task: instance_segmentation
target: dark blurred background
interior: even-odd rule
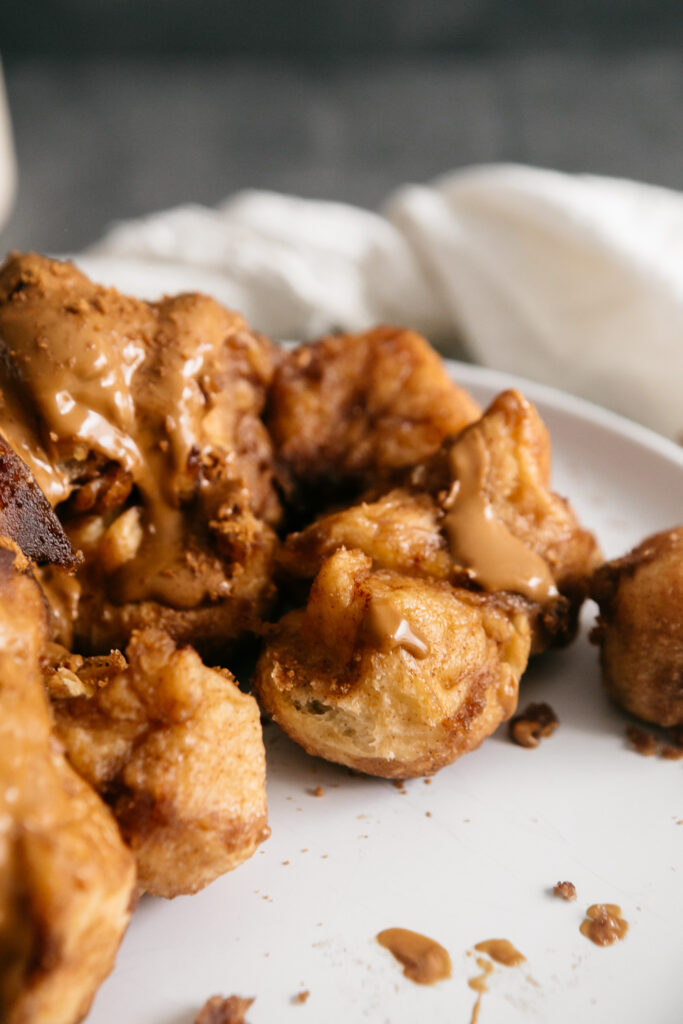
[[[187,201],[214,204],[240,187],[262,187],[376,207],[398,183],[423,180],[465,164],[502,160],[633,177],[675,187],[683,185],[683,16],[678,0],[394,0],[300,0],[25,0],[3,6],[0,41],[19,164],[19,188],[15,210],[0,236],[0,246],[72,252],[97,239],[109,223]]]

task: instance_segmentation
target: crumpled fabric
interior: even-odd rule
[[[331,331],[356,331],[380,322],[407,325],[425,334],[442,352],[553,385],[601,404],[673,438],[683,437],[683,197],[672,191],[631,181],[563,173],[514,165],[493,165],[452,172],[426,185],[405,185],[390,196],[381,212],[263,191],[240,192],[213,210],[192,204],[116,225],[86,255],[143,267],[164,268],[171,289],[202,287],[243,314],[255,328],[278,338],[309,339]]]

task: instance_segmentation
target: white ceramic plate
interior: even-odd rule
[[[88,1024],[191,1024],[195,1012],[212,993],[256,996],[248,1018],[252,1024],[428,1021],[432,1024],[470,1021],[475,995],[466,982],[479,972],[471,952],[476,942],[492,938],[509,938],[528,960],[519,968],[494,967],[478,1022],[601,1022],[677,1024],[683,1019],[683,809],[682,764],[635,755],[624,740],[626,717],[608,703],[601,691],[596,652],[586,639],[595,609],[588,605],[581,635],[571,649],[536,659],[522,682],[521,703],[548,700],[560,717],[560,728],[535,751],[511,745],[503,728],[478,750],[440,772],[428,786],[421,780],[408,781],[405,794],[385,781],[350,776],[346,770],[306,756],[271,725],[266,730],[271,839],[244,865],[199,894],[169,902],[145,897],[136,913],[111,976],[98,995]],[[454,376],[484,402],[505,387],[517,384],[538,407],[554,438],[554,487],[570,497],[585,524],[595,530],[607,556],[619,555],[649,533],[683,521],[683,451],[652,433],[567,395],[493,371],[452,363]],[[413,985],[374,936],[387,926],[407,927],[437,939],[451,952],[453,977],[430,988]],[[578,932],[586,907],[595,902],[618,903],[631,926],[625,942],[598,949]],[[158,270],[117,273],[116,267],[82,261],[92,275],[149,296],[173,288]],[[549,895],[554,882],[567,879],[576,884],[578,902],[565,903]],[[304,1006],[290,1002],[303,989],[311,992]],[[318,784],[326,791],[320,799],[311,794]]]

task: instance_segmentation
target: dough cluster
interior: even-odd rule
[[[665,726],[683,725],[683,527],[652,538],[624,558],[602,566],[598,543],[551,484],[551,440],[533,405],[517,390],[503,392],[485,410],[453,380],[425,339],[405,328],[385,326],[288,349],[277,348],[207,296],[188,294],[146,303],[95,284],[70,265],[30,254],[9,256],[0,273],[0,1018],[10,1024],[77,1024],[109,970],[139,892],[169,897],[197,891],[250,856],[268,834],[261,707],[306,751],[366,773],[396,779],[433,773],[475,747],[514,714],[528,657],[572,641],[588,590],[600,604],[598,638],[607,690],[631,712]],[[256,697],[241,690],[229,668],[258,638],[262,646],[250,680]]]
[[[578,612],[600,554],[594,536],[580,525],[569,504],[550,489],[550,438],[535,409],[518,391],[503,392],[478,416],[472,402],[463,405],[461,390],[452,391],[452,422],[460,415],[464,425],[431,449],[421,448],[419,462],[375,479],[373,489],[345,506],[318,516],[311,525],[287,536],[276,558],[282,593],[305,606],[287,613],[269,635],[252,681],[260,700],[282,728],[309,751],[361,771],[392,778],[430,774],[477,746],[516,710],[520,679],[531,654],[568,642],[576,632]],[[301,399],[302,381],[291,385],[301,402],[277,394],[270,399],[276,416],[287,406],[292,438],[297,434],[291,420],[298,407],[304,419],[315,400]],[[324,456],[313,456],[309,439],[306,462],[318,471]],[[298,456],[290,470],[300,482],[304,473]],[[288,359],[305,367],[307,361],[296,351]],[[317,394],[317,376],[306,385]],[[432,391],[447,394],[444,369],[441,389]],[[327,467],[334,482],[337,464]],[[437,410],[442,423],[444,397]]]

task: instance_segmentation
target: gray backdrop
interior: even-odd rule
[[[263,187],[377,206],[394,186],[477,161],[514,160],[567,169],[630,176],[675,187],[683,185],[683,77],[681,4],[642,0],[522,2],[507,0],[348,0],[344,2],[256,3],[245,0],[26,0],[3,7],[0,40],[14,125],[21,178],[15,211],[0,237],[0,246],[56,251],[75,250],[96,239],[111,221],[190,200],[212,204],[238,188]]]

